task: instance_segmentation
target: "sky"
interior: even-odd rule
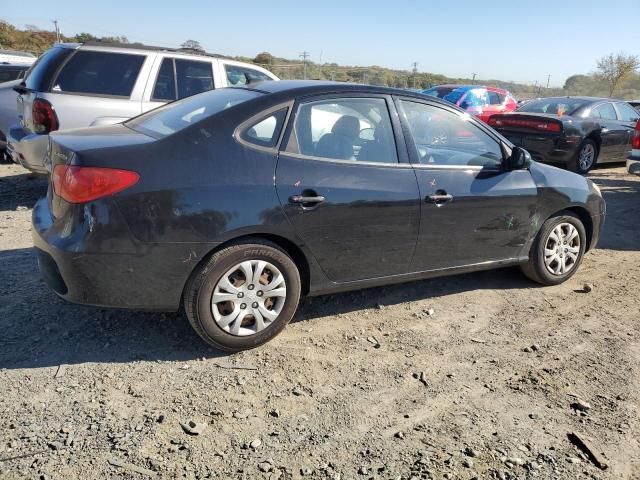
[[[597,59],[607,54],[621,52],[640,55],[640,0],[512,0],[456,1],[434,0],[324,0],[317,2],[286,0],[199,1],[193,0],[140,0],[99,2],[68,0],[58,2],[30,0],[27,8],[22,2],[6,1],[0,10],[0,18],[22,28],[26,23],[53,30],[52,20],[57,19],[63,34],[70,36],[80,32],[88,32],[98,36],[124,35],[130,40],[158,46],[177,47],[187,39],[197,40],[208,52],[252,57],[265,50],[277,56],[296,60],[302,51],[309,51],[311,61],[363,66],[372,65],[408,70],[418,61],[418,71],[443,74],[454,77],[471,77],[475,72],[478,79],[495,79],[528,83],[541,82],[545,85],[550,74],[550,86],[562,86],[569,75],[595,71]]]

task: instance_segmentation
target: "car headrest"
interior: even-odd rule
[[[332,133],[354,139],[358,137],[360,133],[360,123],[357,117],[346,115],[341,116],[332,127]]]

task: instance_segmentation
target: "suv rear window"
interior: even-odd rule
[[[31,90],[40,92],[49,90],[51,80],[56,71],[59,67],[74,51],[73,49],[58,47],[54,47],[43,53],[29,69],[26,74],[24,83],[26,87]]]
[[[268,81],[273,79],[260,71],[249,68],[233,65],[226,64],[225,69],[229,86],[243,86],[262,81]]]
[[[262,93],[252,90],[228,88],[210,91],[196,96],[188,97],[152,110],[126,122],[126,126],[140,132],[156,138],[164,137],[175,133],[231,107],[263,95]]]
[[[130,96],[143,63],[146,57],[138,54],[103,52],[86,50],[80,50],[65,64],[53,85],[52,91],[97,95],[102,95],[124,97]]]

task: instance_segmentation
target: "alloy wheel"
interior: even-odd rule
[[[229,269],[220,279],[214,289],[211,301],[212,312],[217,325],[228,333],[237,336],[246,336],[255,334],[267,328],[277,319],[285,304],[287,292],[285,278],[275,266],[268,262],[261,260],[246,260]]]
[[[595,157],[596,152],[594,146],[590,143],[586,143],[580,151],[578,161],[581,171],[585,172],[589,170],[594,163]]]
[[[545,265],[548,271],[554,275],[562,276],[566,274],[572,270],[578,262],[580,253],[580,235],[576,227],[570,223],[565,222],[557,225],[550,233],[545,243],[544,258]]]

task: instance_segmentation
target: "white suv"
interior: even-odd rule
[[[99,43],[58,44],[43,54],[32,67],[23,82],[13,88],[18,92],[17,109],[19,124],[9,129],[7,151],[14,161],[37,173],[47,173],[42,161],[47,147],[46,134],[55,130],[118,123],[168,102],[216,88],[239,86],[266,80],[279,80],[272,73],[255,65],[234,61],[218,56],[186,50],[129,45],[107,45]]]

